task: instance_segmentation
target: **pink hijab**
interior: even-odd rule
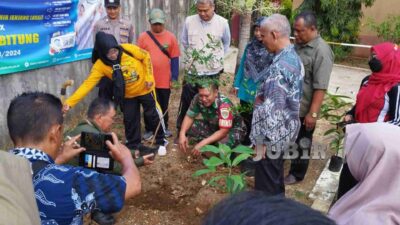
[[[334,220],[339,225],[391,225],[400,224],[400,127],[385,123],[365,123],[349,125],[346,128],[345,150],[346,158],[350,171],[354,177],[359,183],[336,202],[327,215]]]

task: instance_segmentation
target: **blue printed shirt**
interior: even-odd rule
[[[274,56],[272,63],[268,69],[267,75],[262,77],[260,81],[260,86],[256,95],[255,104],[253,115],[252,126],[250,138],[254,144],[266,144],[267,150],[279,152],[287,148],[290,143],[295,141],[301,124],[299,118],[300,101],[302,92],[302,80],[304,76],[304,69],[301,61],[294,49],[293,45],[289,45]]]
[[[126,185],[125,179],[120,176],[101,174],[95,171],[79,167],[75,167],[67,165],[57,165],[51,157],[41,150],[29,148],[17,148],[10,150],[13,154],[27,158],[32,164],[36,161],[42,161],[48,165],[41,169],[33,177],[33,185],[42,225],[79,225],[83,224],[83,216],[96,210],[99,210],[105,213],[112,213],[120,211],[123,208]]]

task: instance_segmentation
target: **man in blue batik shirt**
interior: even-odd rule
[[[9,150],[16,155],[27,158],[32,164],[34,190],[42,225],[76,225],[83,224],[83,216],[96,210],[106,213],[112,213],[120,211],[124,205],[124,201],[140,193],[141,187],[140,177],[129,150],[124,145],[120,144],[115,134],[112,133],[113,143],[107,141],[111,156],[122,165],[122,176],[101,174],[89,169],[67,165],[61,165],[85,150],[73,144],[80,136],[74,137],[62,145],[63,130],[62,102],[57,98],[50,94],[35,92],[33,93],[24,93],[11,101],[7,115],[7,121],[10,136],[16,148]]]
[[[253,78],[256,82],[260,81],[255,101],[250,138],[254,144],[263,146],[264,151],[263,158],[260,163],[256,164],[255,179],[255,189],[274,195],[280,194],[284,195],[285,191],[284,183],[283,153],[296,138],[300,127],[299,113],[301,93],[301,84],[304,74],[304,70],[301,61],[289,39],[290,31],[290,24],[285,16],[278,14],[273,14],[261,22],[261,33],[262,41],[268,52],[274,54],[272,63],[265,74],[261,74]]]

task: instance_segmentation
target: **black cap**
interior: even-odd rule
[[[116,7],[120,6],[120,0],[105,0],[105,7]]]

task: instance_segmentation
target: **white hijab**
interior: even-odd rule
[[[391,225],[400,224],[400,127],[385,123],[365,123],[363,124],[353,124],[346,127],[347,132],[345,142],[345,149],[346,159],[351,173],[359,183],[336,202],[327,215],[336,221],[338,225]]]

